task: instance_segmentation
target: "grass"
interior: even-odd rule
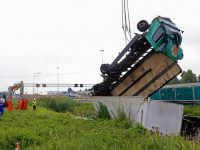
[[[64,103],[71,106],[71,108],[67,107],[65,111],[56,112],[54,108],[50,107],[46,108],[48,101],[43,99],[37,101],[37,110],[33,111],[29,101],[29,108],[27,111],[14,109],[14,111],[9,113],[5,108],[5,114],[0,119],[0,150],[13,150],[17,141],[19,144],[19,150],[63,150],[70,149],[84,150],[93,149],[97,150],[108,149],[118,149],[125,150],[123,149],[146,150],[156,150],[187,149],[200,149],[199,141],[188,141],[179,136],[173,136],[167,137],[149,133],[146,129],[139,124],[135,127],[129,126],[125,126],[124,120],[110,119],[106,119],[86,120],[82,118],[77,119],[76,117],[79,116],[86,117],[95,115],[94,108],[91,103],[80,103],[71,105],[72,103],[66,99],[63,99]],[[14,108],[18,105],[14,99]],[[59,99],[51,99],[49,103],[54,100],[56,101]],[[55,108],[59,106],[61,105],[55,105]]]
[[[184,115],[198,116],[200,116],[200,106],[184,106]]]
[[[53,110],[57,112],[67,112],[65,111],[72,112],[75,105],[76,106],[77,106],[81,104],[82,103],[78,103],[73,100],[74,99],[64,98],[58,97],[56,98],[41,98],[39,101],[38,105],[44,107],[46,107],[48,109]]]
[[[97,109],[97,118],[105,120],[103,119],[111,119],[110,113],[109,112],[107,106],[100,102],[96,105]]]

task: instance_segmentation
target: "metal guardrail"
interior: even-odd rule
[[[157,100],[159,101],[168,102],[180,104],[196,104],[200,105],[200,100]]]
[[[166,88],[170,88],[183,87],[191,87],[200,86],[200,82],[195,82],[197,83],[192,83],[178,84],[166,85],[161,88],[162,89]]]

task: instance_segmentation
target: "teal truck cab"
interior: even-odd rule
[[[172,22],[170,18],[168,18],[157,16],[159,17],[154,18],[150,26],[147,21],[143,20],[138,23],[137,27],[139,31],[144,32],[146,31],[145,37],[150,44],[157,52],[159,51],[163,53],[175,61],[180,60],[183,58],[183,51],[180,46],[182,41],[181,31],[181,30],[177,28],[177,26],[173,23]],[[145,30],[150,29],[147,31]]]

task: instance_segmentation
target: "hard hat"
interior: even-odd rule
[[[36,100],[35,97],[34,100]]]

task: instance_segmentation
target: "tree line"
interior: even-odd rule
[[[191,71],[193,70],[188,69],[190,70],[184,71],[183,71],[181,75],[181,79],[180,80],[176,77],[171,80],[168,84],[176,84],[189,83],[196,82],[200,82],[200,76],[199,74],[198,78],[196,74]]]

